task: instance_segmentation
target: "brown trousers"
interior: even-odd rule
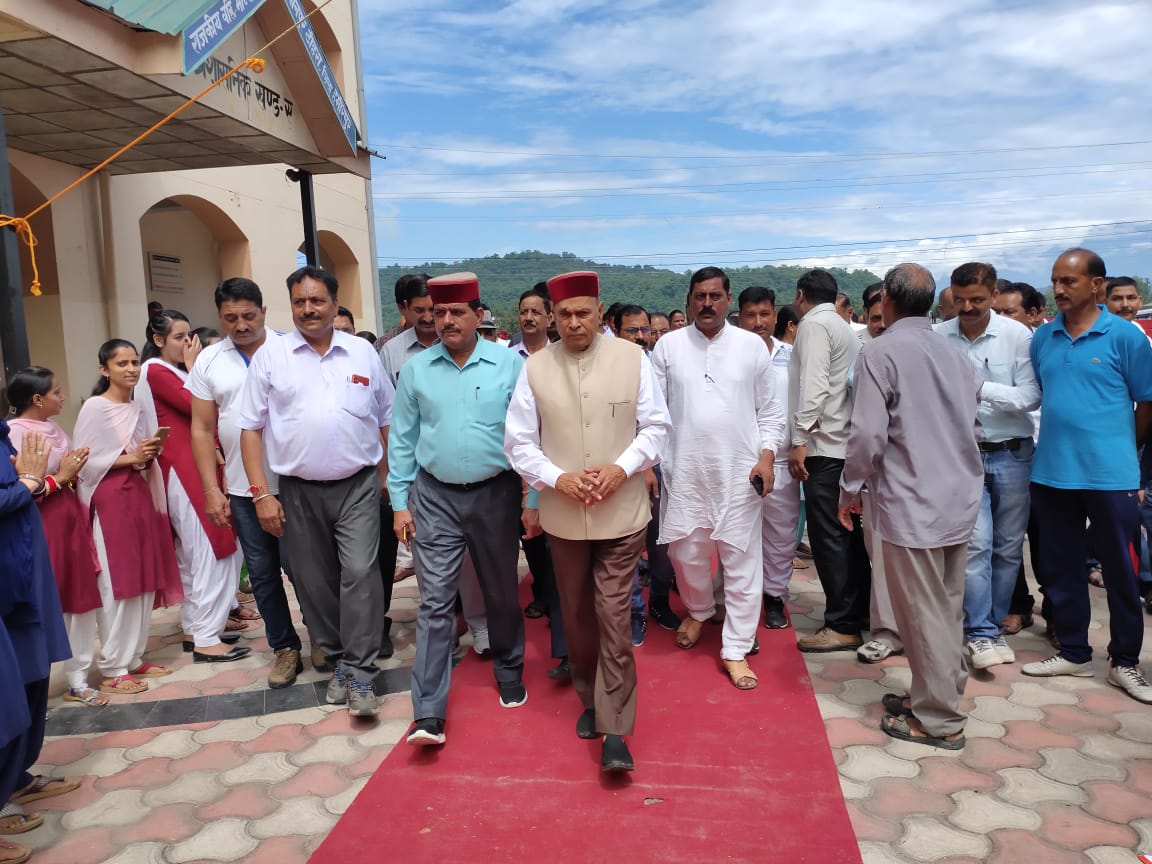
[[[629,735],[633,733],[636,713],[636,670],[631,641],[631,595],[636,565],[645,544],[646,530],[616,539],[583,541],[568,540],[549,535],[548,539],[562,612],[573,684],[585,708],[595,709],[597,731],[604,734]]]

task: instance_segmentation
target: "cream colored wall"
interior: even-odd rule
[[[140,220],[143,250],[142,267],[147,282],[148,278],[147,254],[151,253],[180,257],[184,288],[180,293],[166,291],[154,292],[149,285],[146,295],[147,301],[158,301],[168,308],[179,310],[188,317],[193,328],[201,326],[218,327],[218,318],[214,304],[213,293],[221,278],[218,262],[218,246],[212,234],[200,219],[188,210],[177,209],[148,213]],[[141,315],[141,331],[147,316]]]

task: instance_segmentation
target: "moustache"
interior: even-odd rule
[[[697,314],[699,318],[699,316],[704,316],[713,315],[716,313],[712,307],[702,307]]]

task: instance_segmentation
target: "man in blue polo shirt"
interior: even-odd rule
[[[1034,676],[1093,676],[1089,641],[1090,601],[1081,563],[1087,556],[1088,531],[1105,573],[1110,617],[1109,682],[1140,701],[1152,703],[1152,688],[1138,667],[1144,631],[1134,554],[1139,522],[1137,444],[1144,440],[1152,417],[1152,351],[1146,338],[1128,323],[1095,304],[1106,277],[1105,264],[1096,253],[1076,247],[1061,254],[1052,269],[1053,294],[1059,311],[1054,320],[1035,331],[1031,347],[1032,362],[1042,389],[1042,423],[1032,471],[1031,496],[1042,544],[1039,559],[1043,589],[1052,606],[1052,625],[1059,642],[1059,653],[1042,661],[1024,665],[1022,672]]]
[[[528,699],[522,676],[524,660],[524,623],[517,596],[522,483],[504,455],[505,414],[524,360],[515,352],[476,337],[480,322],[478,280],[474,274],[461,272],[427,281],[440,343],[414,356],[401,369],[390,437],[388,487],[394,513],[394,529],[399,542],[411,543],[420,593],[411,689],[415,722],[407,738],[409,745],[443,745],[455,630],[453,608],[461,565],[466,551],[471,555],[485,600],[490,641],[501,706],[515,709]]]

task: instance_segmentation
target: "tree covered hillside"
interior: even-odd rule
[[[578,270],[592,270],[600,275],[602,297],[606,306],[618,301],[636,303],[651,311],[667,311],[683,307],[691,271],[678,272],[646,265],[632,266],[600,263],[579,258],[571,253],[546,253],[531,250],[453,262],[430,262],[414,265],[380,267],[379,274],[385,324],[390,327],[398,320],[393,291],[396,278],[408,272],[425,272],[432,276],[469,270],[479,276],[482,299],[492,307],[500,326],[511,331],[516,329],[516,310],[520,294],[535,284],[560,273]],[[794,298],[796,280],[809,267],[770,266],[757,268],[728,268],[734,299],[741,289],[753,285],[762,285],[776,290],[780,304],[790,302]],[[849,272],[838,268],[831,268],[841,289],[851,297],[857,309],[863,288],[880,279],[873,273],[863,270]]]

